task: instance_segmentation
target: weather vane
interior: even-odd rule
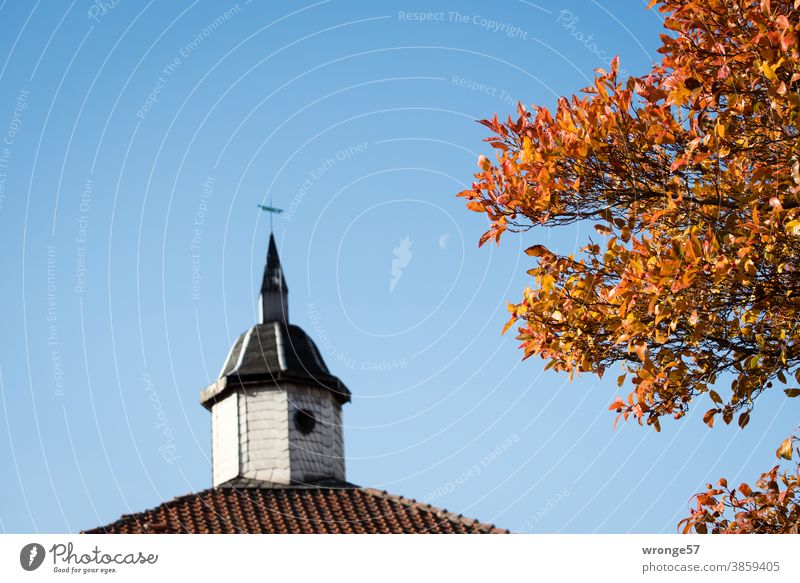
[[[270,213],[270,232],[273,233],[273,218],[274,214],[279,214],[283,212],[283,209],[275,208],[277,207],[272,206],[272,199],[270,199],[270,206],[260,204],[256,205],[262,210],[266,211]]]

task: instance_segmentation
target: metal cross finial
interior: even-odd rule
[[[273,233],[273,220],[274,214],[279,214],[283,212],[283,210],[272,206],[272,199],[270,199],[270,206],[260,204],[256,205],[262,210],[266,211],[270,213],[270,232]]]

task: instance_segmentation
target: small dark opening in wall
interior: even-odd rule
[[[299,409],[295,411],[294,420],[295,427],[303,434],[308,434],[312,432],[316,424],[316,419],[312,411],[305,409]]]

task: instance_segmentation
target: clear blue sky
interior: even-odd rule
[[[257,320],[256,298],[270,224],[255,206],[270,199],[287,210],[274,224],[290,291],[290,317],[318,342],[330,367],[354,392],[344,415],[348,480],[415,498],[521,532],[673,532],[691,494],[723,474],[733,481],[751,478],[774,462],[773,450],[797,422],[779,395],[764,395],[746,432],[722,426],[710,432],[700,419],[706,403],[680,423],[665,423],[661,435],[631,424],[612,431],[613,415],[605,411],[616,393],[615,375],[576,379],[544,372],[541,359],[522,363],[512,335],[501,337],[506,301],[517,299],[527,282],[525,247],[541,241],[569,251],[587,236],[587,229],[506,236],[500,248],[475,246],[486,218],[467,211],[454,195],[469,185],[487,131],[473,120],[513,112],[517,100],[546,105],[591,83],[592,70],[617,53],[628,73],[643,73],[655,59],[661,20],[643,1],[485,2],[169,2],[5,2],[0,3],[0,228],[2,240],[2,333],[0,343],[0,532],[78,531],[210,486],[210,416],[198,403],[199,391],[214,379],[234,338]],[[392,285],[393,250],[407,237],[411,255]]]

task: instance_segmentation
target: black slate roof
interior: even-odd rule
[[[256,325],[237,338],[224,364],[217,383],[205,391],[201,399],[207,407],[214,403],[208,402],[213,398],[219,399],[223,392],[227,393],[227,389],[251,383],[259,383],[281,381],[295,381],[324,388],[332,392],[340,403],[349,402],[351,396],[350,392],[340,379],[330,373],[315,343],[300,327],[280,322],[270,322]]]
[[[288,292],[288,290],[280,261],[274,236],[270,234],[267,257],[262,281],[261,292],[270,291]]]

